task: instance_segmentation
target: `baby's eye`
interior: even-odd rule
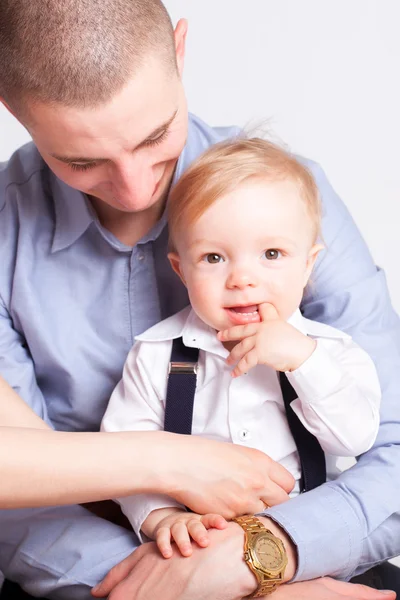
[[[275,249],[267,249],[264,253],[264,257],[268,260],[274,260],[278,259],[281,255],[281,253],[279,250]]]
[[[214,253],[208,253],[210,254],[206,254],[203,258],[204,261],[209,263],[210,264],[216,264],[224,261],[223,257],[221,255]]]

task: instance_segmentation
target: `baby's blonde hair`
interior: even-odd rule
[[[171,250],[176,249],[174,243],[181,228],[194,224],[210,206],[222,196],[249,180],[282,181],[287,180],[292,181],[298,186],[299,194],[305,204],[314,228],[315,241],[320,233],[321,210],[318,189],[311,173],[294,155],[272,142],[259,138],[239,138],[214,145],[201,155],[184,173],[172,190],[168,202],[168,213]]]

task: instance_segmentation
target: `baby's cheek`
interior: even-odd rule
[[[271,301],[275,306],[281,318],[285,320],[291,316],[299,306],[302,298],[303,292],[302,279],[294,275],[290,278],[284,278],[279,282],[277,282],[272,291],[273,298],[271,298]]]

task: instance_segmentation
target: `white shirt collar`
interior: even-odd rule
[[[158,342],[167,341],[182,337],[185,345],[189,347],[194,347],[226,357],[229,353],[218,340],[214,329],[204,323],[189,306],[178,313],[157,324],[134,339],[138,341],[153,342]],[[345,333],[325,324],[304,318],[298,308],[288,320],[288,323],[306,335],[314,337],[343,339],[351,337]]]

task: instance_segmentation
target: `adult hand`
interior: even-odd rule
[[[383,592],[363,585],[342,582],[326,577],[315,580],[283,585],[273,594],[273,600],[345,600],[349,599],[364,600],[394,600],[396,596],[395,592],[387,591]]]
[[[236,523],[230,523],[225,530],[209,530],[210,543],[207,548],[194,547],[192,556],[188,558],[181,556],[175,546],[173,556],[167,560],[161,556],[155,542],[144,544],[122,562],[112,569],[100,585],[92,590],[93,595],[100,598],[108,596],[109,600],[165,600],[207,600],[211,599],[226,600],[240,600],[255,589],[255,578],[243,560],[243,546],[244,532]]]
[[[159,455],[162,462],[162,472],[166,480],[159,488],[164,493],[174,498],[183,505],[187,506],[194,512],[201,514],[216,513],[228,519],[245,514],[254,514],[265,510],[265,504],[272,506],[288,500],[288,493],[293,489],[294,479],[287,470],[260,451],[228,443],[209,440],[195,436],[177,436],[173,434],[163,434],[169,437],[170,444],[166,443],[159,450]]]
[[[215,562],[216,554],[205,550],[197,549],[191,559],[179,558],[176,551],[172,560],[166,560],[160,557],[154,543],[144,544],[124,561],[112,569],[100,586],[91,591],[94,596],[100,598],[108,596],[109,600],[148,600],[207,600],[212,597],[221,600],[240,600],[255,590],[255,580],[243,559],[242,551],[238,554],[236,545],[232,545],[233,537],[218,541],[222,546],[218,562]],[[273,600],[395,600],[396,594],[391,591],[380,591],[366,586],[338,581],[326,577],[314,580],[283,585],[273,593]]]
[[[260,322],[236,326],[218,333],[218,339],[222,342],[238,342],[233,349],[227,359],[228,364],[236,365],[232,373],[233,378],[245,374],[252,368],[259,364],[267,365],[278,371],[294,371],[310,357],[316,346],[316,341],[305,335],[288,323],[281,319],[274,306],[268,302],[258,306]]]
[[[253,592],[257,586],[255,578],[243,559],[244,532],[240,526],[230,522],[225,530],[208,530],[209,544],[207,548],[193,547],[193,555],[188,558],[182,557],[177,549],[173,546],[173,556],[167,560],[162,557],[154,543],[144,544],[128,557],[112,569],[100,585],[91,592],[96,598],[109,596],[109,600],[149,600],[207,600],[211,599],[226,600],[240,600]],[[283,539],[288,555],[289,561],[285,576],[288,580],[293,576],[295,569],[295,552],[288,537],[271,519],[261,518],[266,526]]]

